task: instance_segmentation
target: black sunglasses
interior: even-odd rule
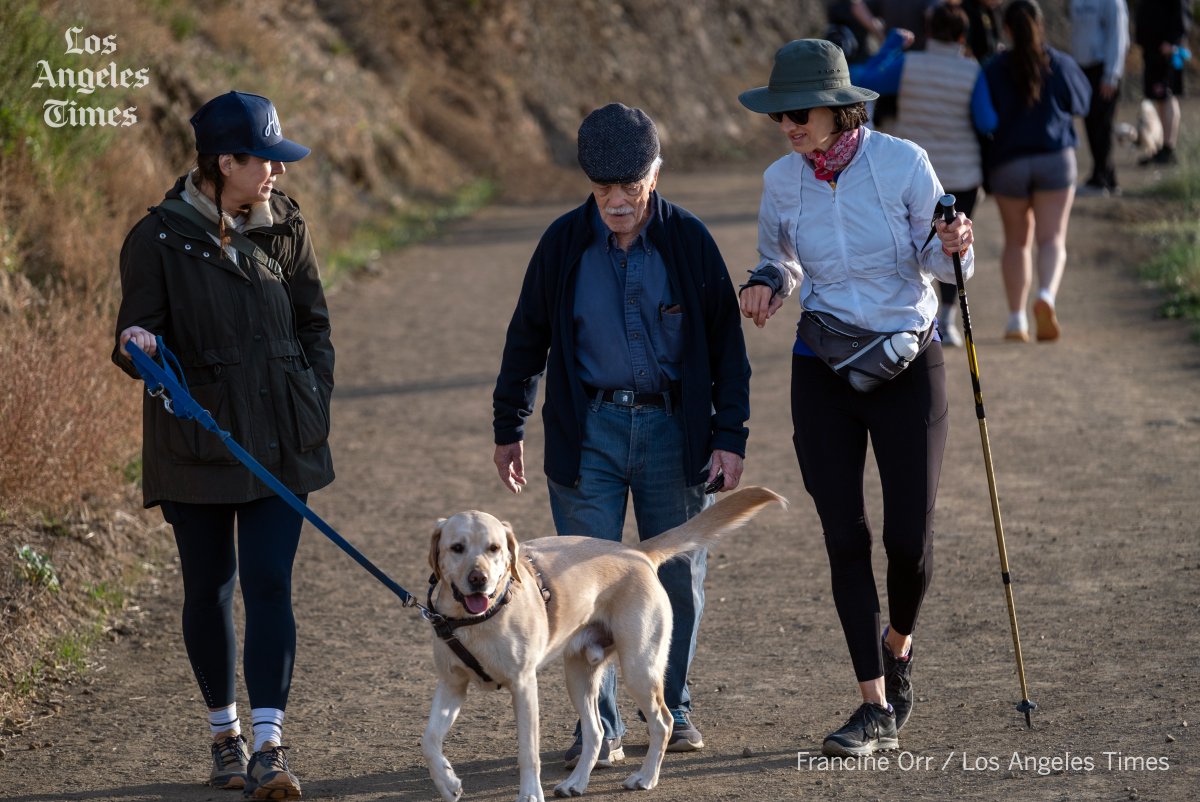
[[[772,112],[768,113],[769,118],[776,123],[781,123],[785,114],[794,124],[801,125],[806,125],[808,121],[810,109],[802,109],[798,110],[792,110],[784,112]]]

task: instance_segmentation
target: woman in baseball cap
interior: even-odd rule
[[[120,258],[122,293],[113,360],[132,377],[139,378],[124,350],[129,340],[153,356],[158,335],[178,357],[193,396],[231,436],[302,499],[334,478],[327,438],[334,359],[328,313],[315,252],[298,205],[275,186],[287,163],[304,158],[310,149],[284,138],[275,106],[265,97],[233,91],[210,100],[192,116],[198,162],[128,234]],[[176,538],[184,587],[183,632],[187,653],[206,705],[212,738],[210,785],[244,789],[247,798],[298,799],[301,788],[283,753],[282,728],[295,656],[296,630],[291,601],[291,574],[303,518],[231,457],[220,439],[191,422],[177,419],[147,395],[143,400],[143,490],[145,507],[159,505]],[[232,602],[236,577],[240,577],[245,613],[244,673],[252,715],[252,748],[243,737],[235,702],[237,644]]]

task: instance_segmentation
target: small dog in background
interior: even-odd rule
[[[1161,122],[1151,100],[1142,99],[1135,125],[1125,122],[1117,123],[1114,127],[1115,140],[1121,145],[1136,148],[1139,161],[1152,159],[1163,147],[1164,137]]]

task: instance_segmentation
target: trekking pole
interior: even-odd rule
[[[954,251],[953,261],[960,304],[966,352],[970,371],[981,440],[1003,582],[1022,698],[1016,709],[1023,713],[1028,727],[1032,727],[1030,713],[1038,707],[1029,698],[1006,548],[981,388],[978,362],[974,344],[968,301],[959,252]],[[947,193],[938,201],[944,222],[951,223],[954,219],[956,197]]]

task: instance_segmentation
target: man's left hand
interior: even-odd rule
[[[713,450],[710,464],[710,468],[707,481],[710,483],[715,480],[718,474],[724,473],[724,485],[716,492],[725,492],[733,490],[738,487],[743,470],[743,458],[735,453],[721,450]]]

